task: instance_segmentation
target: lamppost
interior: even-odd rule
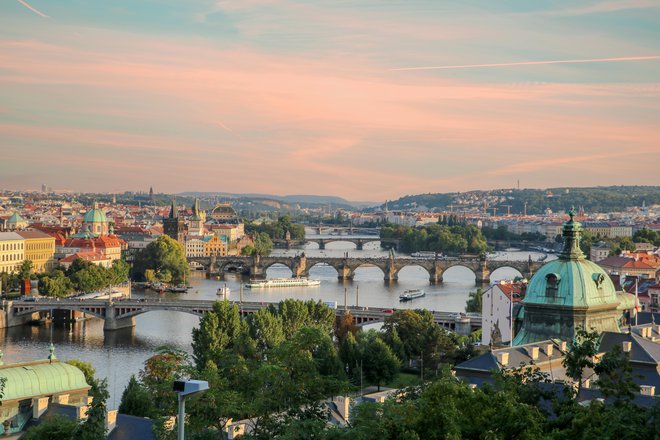
[[[200,394],[209,389],[208,382],[199,380],[179,380],[174,382],[173,386],[173,390],[177,392],[178,396],[178,433],[177,440],[185,440],[184,432],[185,418],[185,401],[186,397]]]

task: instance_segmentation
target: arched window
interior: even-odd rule
[[[546,275],[546,296],[551,297],[556,297],[558,293],[558,289],[561,279],[559,275],[555,273],[550,273]]]

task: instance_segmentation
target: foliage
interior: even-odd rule
[[[226,301],[218,302],[213,305],[212,310],[201,318],[199,327],[194,328],[192,332],[192,339],[193,357],[197,365],[200,369],[206,366],[208,362],[214,362],[217,366],[220,355],[227,348],[231,348],[238,339],[241,329],[241,319],[237,304],[230,304]]]
[[[107,388],[107,380],[105,379],[99,381],[92,379],[91,387],[92,402],[87,412],[87,419],[77,427],[74,437],[78,440],[96,440],[105,438],[106,430],[105,422],[106,414],[106,402],[109,395]]]
[[[404,252],[427,251],[432,251],[449,254],[461,254],[465,253],[480,254],[485,253],[488,247],[485,238],[477,227],[473,225],[459,224],[451,226],[438,224],[432,224],[416,228],[407,226],[386,224],[381,227],[380,238],[384,240],[391,239],[399,239],[399,250]]]
[[[496,195],[500,200],[495,204],[491,203],[490,208],[497,208],[499,213],[507,212],[507,205],[510,205],[511,213],[543,214],[547,208],[555,212],[562,212],[569,206],[583,207],[587,212],[608,212],[621,211],[631,207],[638,207],[645,203],[649,205],[660,204],[660,186],[611,186],[607,187],[573,188],[523,189],[519,190],[505,189],[485,191],[473,191],[466,194],[475,200],[473,203],[465,202],[466,193],[444,193],[409,195],[388,203],[389,209],[408,209],[422,205],[430,209],[448,210],[451,205],[479,208],[483,205],[482,199],[487,196],[491,199]]]
[[[566,374],[578,384],[576,395],[579,395],[582,386],[584,370],[588,368],[591,369],[595,366],[594,356],[598,353],[599,335],[597,331],[588,331],[583,328],[578,328],[575,335],[574,339],[567,344],[567,349],[562,364],[566,370]]]
[[[292,223],[290,215],[286,214],[287,215],[280,216],[276,222],[258,224],[247,222],[245,226],[246,233],[251,234],[256,234],[265,233],[272,239],[285,239],[288,233],[290,238],[294,240],[305,239],[305,231],[303,225]]]
[[[482,313],[483,293],[483,289],[479,288],[475,291],[469,292],[469,297],[466,303],[465,311],[469,313],[471,312]]]
[[[144,279],[146,275],[146,270],[153,270],[156,277],[159,279],[169,278],[172,282],[177,284],[183,282],[189,273],[189,268],[182,245],[175,240],[166,235],[161,235],[157,240],[151,243],[141,250],[136,254],[132,270],[132,276],[137,279]]]
[[[364,374],[365,379],[371,383],[375,383],[380,391],[380,383],[392,381],[397,375],[401,366],[401,362],[388,345],[384,343],[375,330],[371,330],[368,332],[362,333],[356,348],[357,356],[357,362],[359,362],[360,374]]]
[[[90,385],[94,382],[96,370],[91,363],[75,359],[67,360],[66,363],[75,367],[79,369],[83,372],[85,379],[86,383]]]
[[[43,276],[39,279],[38,288],[41,295],[52,297],[64,297],[69,295],[74,292],[74,285],[70,279],[66,277],[64,273],[60,270],[54,270],[48,274]]]
[[[660,233],[645,227],[635,232],[631,240],[636,243],[650,243],[656,246],[660,246]]]
[[[271,239],[268,234],[264,232],[260,232],[254,239],[254,252],[256,255],[263,256],[268,255],[271,250],[273,246],[273,243]]]
[[[31,260],[30,260],[25,259],[20,265],[18,273],[19,279],[24,280],[29,279],[33,271],[33,264]]]
[[[482,234],[489,240],[521,241],[528,241],[537,242],[546,241],[547,237],[541,233],[535,232],[531,233],[527,232],[521,234],[517,234],[510,231],[508,229],[505,225],[500,225],[496,228],[484,226],[481,229]]]
[[[26,440],[61,440],[72,439],[72,436],[78,426],[78,422],[71,420],[67,417],[62,415],[55,415],[57,416],[48,417],[40,422],[37,426],[32,427],[25,432],[21,439]]]
[[[119,412],[123,414],[132,415],[139,417],[153,417],[155,414],[155,409],[151,397],[147,388],[132,375],[127,386],[122,394],[121,401],[119,407]]]

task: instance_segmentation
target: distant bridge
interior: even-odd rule
[[[216,301],[194,300],[132,299],[126,299],[117,301],[107,300],[90,300],[41,298],[37,301],[4,301],[3,306],[8,327],[24,324],[36,318],[38,314],[55,310],[64,310],[80,312],[104,320],[104,330],[114,330],[135,326],[135,317],[141,314],[153,311],[174,311],[196,315],[200,317],[211,310]],[[481,327],[481,316],[467,316],[449,312],[434,312],[435,322],[445,328],[465,334]],[[335,309],[336,315],[342,315],[348,312],[352,314],[357,325],[381,322],[394,311],[391,308],[347,306]],[[276,303],[230,301],[230,303],[238,305],[241,315],[246,316]]]
[[[286,247],[286,249],[291,249],[292,247],[304,245],[306,243],[317,243],[321,250],[326,249],[326,245],[333,242],[347,242],[355,244],[357,250],[363,250],[364,244],[372,242],[380,242],[382,239],[377,236],[358,237],[354,236],[337,236],[333,237],[294,239],[277,239],[273,240],[273,243],[280,246]],[[386,242],[396,249],[400,240],[397,239],[388,239]]]
[[[352,280],[356,269],[363,266],[374,266],[380,268],[384,275],[384,280],[390,282],[398,280],[398,272],[406,266],[420,266],[428,271],[430,283],[435,284],[443,281],[443,273],[448,269],[455,266],[465,267],[473,271],[477,284],[485,284],[489,283],[491,273],[497,269],[505,267],[516,269],[523,276],[529,278],[542,266],[544,262],[535,262],[530,259],[521,261],[507,261],[487,260],[480,258],[428,259],[393,257],[363,257],[353,258],[331,257],[308,257],[303,254],[295,257],[278,256],[260,257],[231,256],[219,257],[189,257],[188,261],[197,263],[205,267],[208,274],[224,274],[229,268],[247,274],[252,278],[265,278],[267,269],[276,264],[284,265],[291,270],[293,277],[307,277],[311,268],[317,265],[327,265],[332,267],[337,271],[339,280]]]

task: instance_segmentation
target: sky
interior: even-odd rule
[[[56,189],[95,192],[147,191],[152,186],[155,192],[210,191],[241,193],[336,195],[351,200],[380,201],[410,194],[516,187],[529,187],[660,184],[660,0],[563,1],[559,0],[366,0],[362,1],[214,0],[0,0],[0,189],[39,189],[42,182]]]

